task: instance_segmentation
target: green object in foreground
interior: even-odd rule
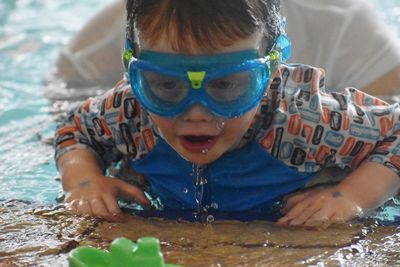
[[[79,247],[71,251],[68,259],[69,261],[69,267],[149,267],[177,267],[177,265],[165,264],[160,248],[159,240],[152,237],[144,237],[137,240],[137,244],[126,238],[122,237],[114,240],[111,244],[111,248],[109,252],[104,251],[93,247]]]

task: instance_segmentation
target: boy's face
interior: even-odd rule
[[[151,118],[159,129],[163,137],[183,158],[196,164],[206,164],[214,161],[237,144],[246,132],[252,122],[256,112],[257,106],[239,117],[228,119],[215,116],[203,106],[199,104],[195,104],[182,114],[174,118],[163,117],[150,113]],[[216,53],[220,53],[235,52],[245,50],[259,50],[261,35],[253,35],[251,37],[237,41],[233,45],[219,49]],[[156,45],[151,46],[142,41],[141,49],[167,53],[176,53],[165,40],[161,39]]]

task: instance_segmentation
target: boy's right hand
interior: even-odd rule
[[[122,219],[122,214],[117,202],[118,197],[123,197],[127,199],[133,199],[138,203],[145,206],[149,206],[150,202],[140,189],[121,180],[104,176],[97,176],[90,179],[84,180],[67,192],[65,200],[68,209],[77,214],[90,215],[113,221],[118,221]]]

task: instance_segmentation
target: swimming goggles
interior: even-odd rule
[[[281,61],[287,60],[290,56],[290,42],[285,35],[280,35],[274,46],[266,56],[259,58],[256,50],[248,50],[230,53],[194,56],[187,56],[178,54],[162,53],[145,50],[140,52],[140,58],[136,58],[129,40],[127,39],[127,47],[123,55],[123,60],[128,73],[132,89],[139,102],[150,112],[163,117],[174,117],[183,113],[194,104],[200,104],[217,116],[228,118],[232,118],[241,116],[253,108],[261,101],[267,87],[271,74],[275,72]]]

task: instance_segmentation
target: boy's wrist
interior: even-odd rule
[[[369,208],[365,200],[358,192],[357,188],[352,184],[344,182],[340,182],[335,188],[334,186],[334,190],[332,193],[333,197],[337,196],[341,196],[345,198],[351,203],[352,203],[354,208],[360,209],[360,212],[364,212]]]
[[[399,177],[389,168],[381,164],[373,162],[364,162],[346,178],[336,186],[337,190],[341,192],[344,196],[360,207],[364,212],[375,208],[382,204],[386,200],[397,192],[400,184]]]
[[[82,177],[76,176],[72,176],[71,178],[67,177],[69,178],[62,177],[62,186],[64,191],[69,192],[70,192],[76,189],[77,188],[82,188],[87,187],[96,182],[100,179],[94,175],[87,175],[85,176],[80,176]]]
[[[61,175],[62,185],[64,190],[68,191],[80,184],[85,182],[89,182],[98,178],[95,177],[103,176],[103,172],[98,165],[95,155],[88,151],[80,150],[73,150],[63,155],[57,162]]]

